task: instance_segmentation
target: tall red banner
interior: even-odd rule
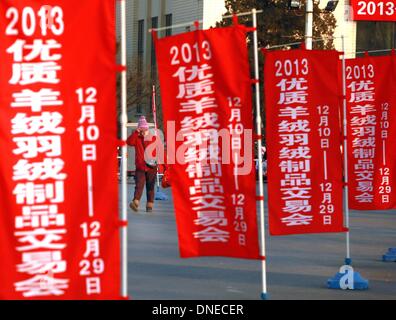
[[[111,0],[1,0],[0,5],[0,158],[0,299],[113,299],[119,297],[120,277],[116,146],[117,142],[116,114],[115,31],[115,2]]]
[[[379,210],[396,208],[396,194],[394,188],[396,180],[396,137],[396,99],[395,95],[396,89],[396,56],[384,56],[382,57],[364,57],[346,60],[346,73],[348,129],[349,208],[360,210]]]
[[[177,155],[173,161],[168,156],[168,163],[172,163],[171,180],[178,229],[180,253],[182,257],[207,256],[221,256],[259,259],[255,188],[256,183],[253,163],[252,132],[253,128],[251,86],[245,28],[240,26],[225,28],[218,28],[202,31],[195,31],[155,40],[160,82],[164,122],[166,129],[168,153]],[[175,134],[177,139],[173,141]]]
[[[266,136],[268,159],[268,194],[270,235],[334,232],[343,232],[342,193],[342,163],[340,147],[341,143],[339,110],[340,92],[337,79],[338,53],[334,51],[289,50],[283,51],[265,52],[265,71],[264,75],[266,104]]]

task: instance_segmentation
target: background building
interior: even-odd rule
[[[396,22],[390,22],[358,21],[353,21],[351,17],[352,11],[350,3],[350,0],[340,0],[334,12],[333,13],[337,21],[337,25],[334,36],[336,37],[334,43],[337,50],[342,51],[341,35],[344,35],[345,39],[345,52],[349,58],[355,57],[355,52],[374,50],[378,50],[394,48],[396,43]],[[325,1],[319,5],[325,7],[328,1]]]
[[[150,120],[151,114],[151,96],[147,94],[150,89],[150,85],[156,82],[157,76],[155,53],[152,39],[149,29],[181,24],[202,20],[201,28],[205,29],[215,26],[216,22],[222,20],[222,15],[226,12],[224,0],[126,0],[127,28],[127,56],[129,70],[133,72],[141,75],[142,85],[137,84],[136,92],[132,92],[133,97],[129,106],[129,117],[130,121],[134,121],[140,115],[146,115]],[[165,30],[159,33],[160,37],[188,31],[191,26],[184,26]],[[143,100],[138,98],[139,95],[144,96]],[[140,101],[135,103],[136,99]]]
[[[129,109],[128,113],[130,121],[135,121],[139,115],[145,115],[151,121],[151,85],[157,82],[157,74],[155,54],[152,38],[148,29],[188,23],[198,20],[202,20],[201,28],[205,29],[215,26],[216,22],[222,21],[222,15],[226,12],[224,0],[125,0],[127,9],[127,42],[128,68],[130,72],[129,96],[128,103]],[[337,21],[337,25],[334,35],[334,43],[337,50],[342,51],[341,35],[345,36],[345,52],[349,58],[355,57],[355,51],[386,49],[395,47],[396,39],[395,22],[352,21],[350,0],[339,0],[337,7],[333,13]],[[182,26],[158,32],[160,37],[188,31],[193,26]],[[328,0],[319,3],[322,10],[326,7]],[[300,19],[306,19],[303,14]]]

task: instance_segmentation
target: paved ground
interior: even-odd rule
[[[326,280],[337,272],[344,259],[345,251],[345,234],[306,235],[279,237],[267,237],[268,277],[268,291],[272,299],[396,299],[396,263],[392,262],[385,263],[381,261],[382,254],[390,247],[396,247],[396,211],[381,211],[363,212],[351,211],[351,251],[355,270],[360,272],[362,276],[370,281],[370,289],[366,291],[351,291],[331,290],[326,288]],[[129,212],[128,266],[129,272],[129,294],[134,299],[192,299],[196,300],[205,299],[211,300],[222,299],[228,300],[237,299],[259,299],[261,290],[261,265],[259,261],[222,258],[205,258],[183,259],[179,258],[177,237],[172,200],[157,201],[154,212],[149,214]],[[129,194],[132,195],[133,186],[129,184]],[[170,196],[170,189],[165,191]]]

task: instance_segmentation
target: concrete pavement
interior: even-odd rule
[[[267,237],[268,272],[267,276],[269,299],[396,299],[396,262],[381,262],[382,255],[386,252],[388,247],[396,247],[396,210],[391,211],[351,211],[351,252],[353,261],[352,265],[362,276],[370,281],[370,289],[366,291],[344,291],[327,289],[326,284],[327,279],[335,274],[344,261],[345,253],[345,234],[322,234],[276,237]],[[157,201],[153,213],[147,214],[144,209],[138,213],[129,212],[128,243],[129,296],[133,299],[177,299],[211,300],[222,299],[228,300],[237,299],[260,299],[261,287],[261,261],[224,258],[203,258],[183,259],[179,258],[177,233],[171,196],[169,201]],[[132,197],[134,186],[128,185],[128,194]],[[164,191],[170,196],[172,191],[168,189]]]

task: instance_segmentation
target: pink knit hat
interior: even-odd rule
[[[140,116],[139,120],[138,121],[138,128],[141,129],[148,129],[149,127],[149,126],[144,116]]]

